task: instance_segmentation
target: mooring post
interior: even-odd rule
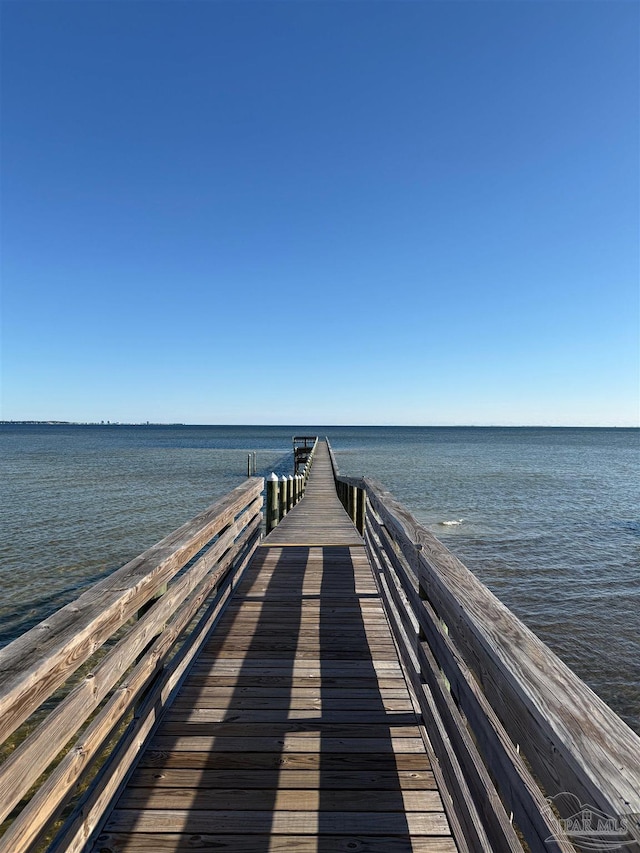
[[[366,493],[364,489],[357,489],[357,495],[358,499],[357,508],[357,516],[356,525],[359,532],[364,537],[366,507]]]
[[[251,453],[249,453],[247,459],[247,477],[250,477],[252,474],[252,457]]]
[[[282,475],[280,481],[279,498],[280,502],[279,509],[279,515],[281,521],[287,513],[287,485],[288,479],[286,475]]]
[[[289,474],[287,480],[287,511],[291,510],[294,504],[293,491],[293,475]]]
[[[272,472],[267,479],[266,484],[267,511],[266,514],[266,530],[267,534],[276,527],[280,519],[279,510],[279,480],[278,475]]]

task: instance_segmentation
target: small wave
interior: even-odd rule
[[[462,524],[464,520],[465,519],[459,519],[457,520],[444,520],[439,522],[440,525],[445,526],[457,526]]]

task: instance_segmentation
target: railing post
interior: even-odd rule
[[[267,534],[276,527],[280,519],[279,508],[279,480],[277,474],[272,472],[266,482],[266,495],[267,499],[266,518],[266,530]]]

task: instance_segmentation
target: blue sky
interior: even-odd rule
[[[238,423],[638,425],[639,417],[639,9],[636,2],[445,2],[154,2],[22,2],[2,3],[2,418]]]

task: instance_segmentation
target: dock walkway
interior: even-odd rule
[[[94,853],[132,853],[214,849],[240,853],[344,851],[451,853],[457,851],[425,748],[420,717],[415,713],[362,539],[337,497],[327,444],[319,442],[304,497],[257,549],[215,631],[195,662],[178,695],[145,750],[93,847]]]

